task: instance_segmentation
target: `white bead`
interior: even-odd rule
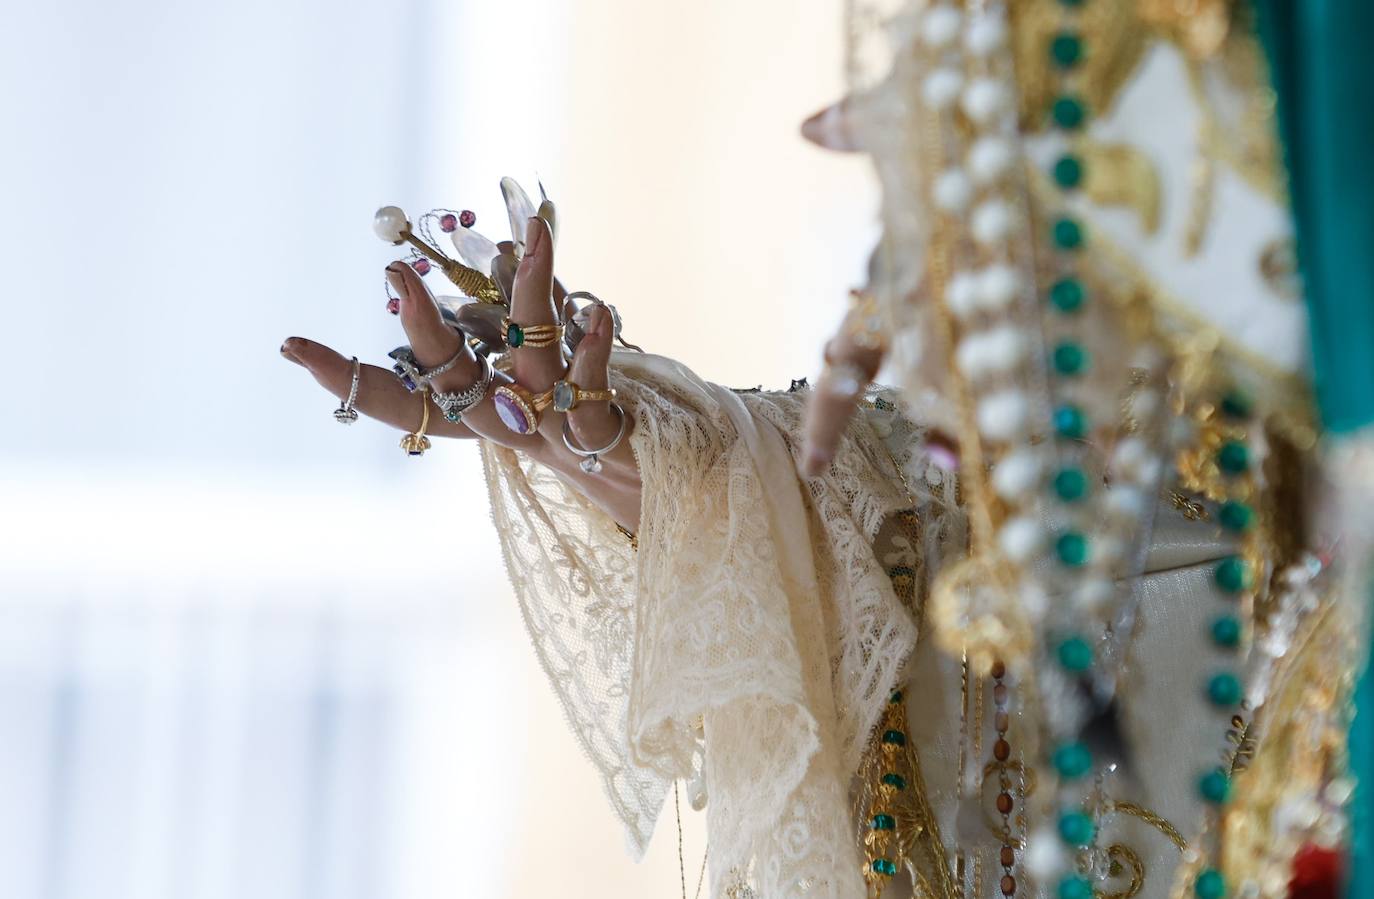
[[[933,198],[938,208],[951,213],[959,213],[965,209],[972,195],[972,185],[966,174],[959,169],[948,169],[940,174],[936,179],[933,186]]]
[[[955,362],[961,373],[970,380],[977,382],[991,372],[987,338],[982,334],[971,334],[960,340],[955,353]]]
[[[921,37],[926,45],[935,49],[947,47],[956,39],[960,31],[962,16],[956,8],[946,5],[937,5],[929,8],[922,19],[921,28]]]
[[[993,136],[985,136],[976,140],[970,149],[967,161],[968,169],[975,184],[983,186],[993,183],[1005,175],[1013,162],[1013,150],[1011,142],[1005,138]]]
[[[986,126],[992,123],[1006,108],[1009,98],[1009,92],[1004,82],[983,76],[972,81],[963,92],[961,107],[972,122],[980,126]]]
[[[1011,228],[1012,214],[1009,206],[1001,200],[988,200],[976,207],[971,218],[971,231],[975,241],[985,246],[1000,244],[1007,236]]]
[[[992,485],[998,496],[1007,501],[1018,500],[1035,490],[1039,486],[1042,470],[1042,463],[1039,454],[1027,449],[1012,452],[996,463],[992,473]]]
[[[1138,483],[1149,484],[1158,479],[1162,463],[1143,440],[1137,437],[1129,437],[1119,443],[1113,453],[1112,468],[1119,477]]]
[[[1015,328],[1004,325],[992,329],[984,335],[985,349],[988,358],[987,363],[991,370],[998,373],[1006,373],[1017,367],[1024,357],[1025,341],[1021,333]]]
[[[994,264],[986,268],[980,273],[978,283],[978,301],[983,308],[993,310],[1005,308],[1015,298],[1019,285],[1019,278],[1016,270],[1005,264]]]
[[[1020,435],[1025,429],[1029,413],[1029,403],[1027,397],[1018,390],[1003,390],[988,396],[979,402],[976,412],[979,430],[987,438],[997,441],[1008,441]]]
[[[377,210],[374,216],[373,228],[378,237],[389,243],[395,244],[401,242],[403,233],[409,230],[409,223],[405,212],[397,206],[386,206]]]
[[[1117,484],[1109,488],[1106,495],[1106,502],[1108,510],[1112,513],[1128,520],[1139,520],[1144,516],[1146,509],[1145,495],[1138,488],[1125,484]]]
[[[965,34],[965,47],[971,54],[981,57],[990,56],[1001,48],[1005,42],[1007,35],[1006,21],[999,15],[991,14],[983,14],[972,18]]]
[[[949,279],[945,291],[945,302],[951,313],[961,319],[966,319],[977,311],[980,280],[977,275],[967,272],[957,272]]]
[[[1109,565],[1120,561],[1125,553],[1126,545],[1119,537],[1108,535],[1102,535],[1094,539],[1093,546],[1093,561],[1100,564]]]
[[[1096,614],[1107,607],[1114,595],[1114,585],[1108,578],[1093,577],[1084,580],[1075,590],[1073,594],[1073,601],[1076,608],[1081,611],[1090,614]]]
[[[1025,516],[1010,519],[1003,524],[999,533],[999,545],[1004,556],[1013,563],[1022,564],[1035,558],[1043,548],[1045,540],[1045,531],[1039,522],[1033,518]]]
[[[1129,398],[1129,415],[1138,422],[1143,422],[1151,418],[1159,408],[1160,402],[1160,395],[1156,390],[1142,389]]]
[[[940,67],[929,73],[923,82],[923,95],[926,103],[935,110],[942,111],[950,108],[958,97],[963,85],[963,75],[957,71],[946,67]]]
[[[1050,607],[1050,598],[1043,588],[1036,582],[1028,579],[1020,584],[1018,590],[1018,598],[1023,610],[1028,617],[1032,625],[1038,625],[1044,618]]]
[[[1022,861],[1028,874],[1038,883],[1052,883],[1068,866],[1068,856],[1062,845],[1062,840],[1049,827],[1039,827],[1029,835]]]

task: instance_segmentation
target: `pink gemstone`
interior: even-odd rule
[[[430,262],[424,258],[415,259],[411,264],[413,269],[422,276],[428,274],[431,268]]]
[[[458,218],[451,213],[446,213],[440,217],[440,226],[442,231],[446,233],[452,233],[458,226]]]
[[[470,228],[474,226],[476,221],[476,214],[470,210],[462,210],[459,215],[459,223],[465,228]]]
[[[511,400],[507,396],[498,393],[494,398],[494,403],[499,417],[508,429],[518,434],[525,434],[529,432],[529,423],[523,411]]]
[[[394,297],[388,299],[386,306],[388,312],[394,315],[399,315],[399,299]]]
[[[938,431],[933,430],[927,435],[925,449],[929,461],[944,471],[956,471],[959,466],[959,454],[957,442],[950,437]]]

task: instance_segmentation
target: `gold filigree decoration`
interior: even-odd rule
[[[1143,888],[1146,874],[1145,867],[1139,855],[1127,845],[1118,843],[1108,846],[1109,877],[1119,877],[1129,871],[1130,881],[1123,889],[1115,891],[1101,891],[1096,893],[1097,899],[1133,899]]]
[[[1094,202],[1101,205],[1125,206],[1139,215],[1142,228],[1147,234],[1156,234],[1160,225],[1161,203],[1161,189],[1157,168],[1143,152],[1127,144],[1098,142],[1086,139],[1076,144],[1077,153],[1083,158],[1088,173],[1085,184],[1086,195]]]
[[[1160,831],[1181,852],[1187,851],[1187,842],[1179,830],[1166,819],[1153,811],[1133,802],[1123,801],[1116,801],[1111,805],[1115,811],[1134,817],[1146,823]]]

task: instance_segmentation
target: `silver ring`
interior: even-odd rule
[[[340,407],[334,411],[334,417],[337,422],[348,425],[357,421],[358,413],[354,405],[359,391],[360,375],[360,364],[358,359],[355,355],[352,359],[352,373],[350,390],[347,399],[341,403]]]
[[[442,411],[446,420],[455,423],[461,420],[462,416],[485,399],[490,389],[494,376],[494,370],[489,360],[479,353],[477,357],[483,371],[477,381],[462,391],[445,393],[435,390],[430,384],[430,395],[434,402]]]
[[[627,416],[620,404],[611,401],[609,405],[619,417],[620,423],[618,432],[608,444],[595,450],[584,449],[575,445],[570,432],[570,419],[565,417],[562,430],[562,438],[566,448],[577,456],[582,457],[581,469],[588,474],[599,474],[602,470],[603,466],[598,456],[612,451],[621,441],[625,434],[627,423]]]

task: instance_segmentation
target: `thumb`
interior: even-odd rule
[[[589,311],[586,333],[574,353],[567,379],[583,390],[605,390],[609,385],[609,361],[613,339],[613,326],[611,314],[605,307],[597,305]],[[582,401],[568,413],[571,429],[581,446],[593,447],[603,445],[614,437],[620,426],[619,416],[611,410],[608,401]]]

